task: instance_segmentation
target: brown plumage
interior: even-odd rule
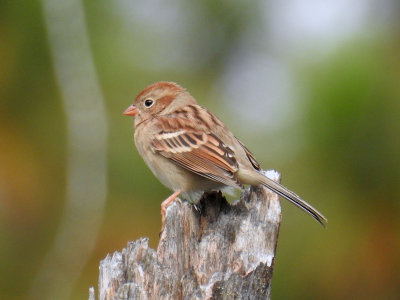
[[[294,193],[280,184],[273,181],[262,174],[260,165],[249,150],[239,141],[217,117],[203,107],[199,106],[194,98],[184,89],[175,83],[169,82],[157,82],[145,88],[135,99],[134,103],[123,114],[135,117],[135,133],[134,138],[137,149],[150,168],[163,184],[175,192],[161,204],[164,225],[165,208],[181,193],[190,201],[197,201],[204,191],[217,190],[228,187],[241,188],[246,184],[253,185],[263,185],[285,198],[308,213],[320,223],[324,225],[327,220],[324,216]]]

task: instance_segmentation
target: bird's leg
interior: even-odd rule
[[[176,191],[161,203],[161,208],[162,224],[161,233],[164,229],[165,225],[165,216],[167,207],[182,193],[182,190],[178,190]]]

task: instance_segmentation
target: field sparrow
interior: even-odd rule
[[[135,129],[134,138],[138,151],[157,178],[166,186],[175,192],[161,204],[162,224],[164,229],[165,214],[166,208],[181,194],[189,201],[196,202],[204,191],[219,190],[228,187],[243,189],[243,185],[263,185],[291,202],[309,214],[323,225],[328,221],[324,216],[294,193],[278,183],[262,175],[260,166],[252,154],[229,130],[224,123],[206,109],[198,105],[195,99],[183,88],[176,83],[163,81],[152,84],[141,91],[135,99],[133,104],[124,111],[124,115],[135,116],[134,125]]]

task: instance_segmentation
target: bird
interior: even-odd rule
[[[145,87],[136,97],[133,103],[122,114],[134,117],[134,140],[137,150],[153,173],[161,182],[174,192],[161,203],[162,231],[165,225],[166,208],[180,196],[192,203],[196,203],[204,192],[229,189],[233,188],[242,190],[245,185],[255,186],[262,185],[284,198],[310,215],[318,222],[325,227],[327,220],[321,213],[289,189],[265,176],[262,172],[261,166],[247,147],[237,138],[231,132],[223,122],[207,109],[199,105],[193,96],[185,89],[176,83],[168,81],[160,81]]]

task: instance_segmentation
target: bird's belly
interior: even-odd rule
[[[206,178],[177,165],[176,163],[165,157],[153,152],[152,149],[144,147],[145,143],[139,140],[140,136],[135,131],[135,143],[138,150],[142,157],[153,173],[161,182],[163,184],[170,189],[175,191],[182,190],[184,198],[192,202],[197,201],[204,191],[219,190],[227,186],[217,181]]]
[[[155,157],[159,154],[154,153],[153,155],[147,156],[146,162],[156,177],[167,187],[175,191],[182,189],[184,198],[185,198],[191,202],[197,201],[204,191],[219,190],[225,188],[226,185],[199,175],[183,168],[163,156]],[[153,163],[155,159],[157,159],[157,163]]]

